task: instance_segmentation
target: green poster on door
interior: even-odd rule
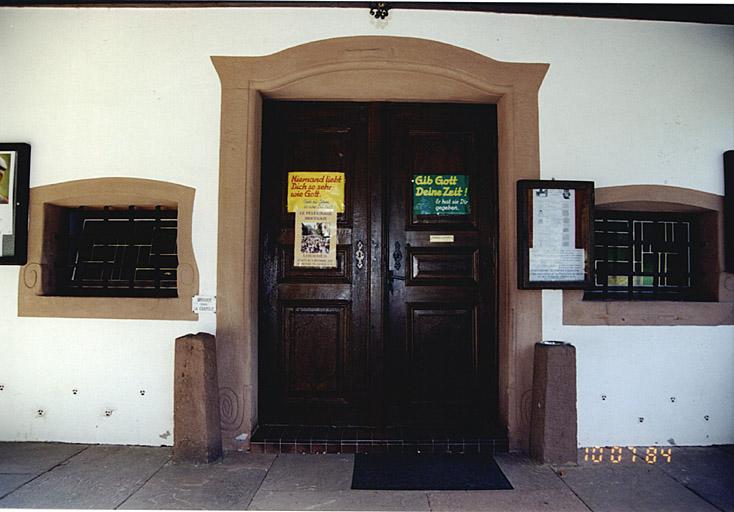
[[[418,215],[465,215],[470,213],[469,188],[469,175],[439,174],[418,174],[413,176],[413,214]]]

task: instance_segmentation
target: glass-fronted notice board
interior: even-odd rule
[[[0,265],[25,265],[27,258],[28,214],[30,154],[30,145],[25,143],[0,143]]]
[[[554,288],[585,289],[591,282],[591,261],[590,252],[593,245],[593,222],[594,182],[578,181],[521,180],[517,182],[518,214],[518,287],[522,289]]]

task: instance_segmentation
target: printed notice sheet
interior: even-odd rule
[[[575,248],[576,235],[575,230],[575,191],[571,189],[533,189],[532,236],[532,246],[529,250],[529,281],[563,282],[568,281],[584,281],[584,250]]]
[[[337,212],[333,209],[311,209],[302,210],[298,209],[295,214],[294,267],[336,268],[337,234]]]

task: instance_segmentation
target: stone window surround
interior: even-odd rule
[[[686,188],[658,185],[630,185],[599,188],[595,189],[595,207],[610,210],[680,212],[702,214],[705,227],[701,230],[708,239],[706,244],[717,249],[708,253],[705,267],[714,269],[705,286],[717,300],[701,302],[675,301],[593,300],[583,300],[583,290],[563,290],[563,325],[634,325],[639,326],[672,325],[734,325],[734,275],[723,272],[724,250],[723,220],[724,198],[718,195]]]
[[[30,190],[28,253],[28,263],[21,268],[18,289],[18,315],[22,317],[55,317],[78,318],[181,320],[195,320],[199,317],[191,311],[191,297],[199,293],[199,277],[191,239],[192,212],[195,192],[192,188],[168,182],[130,178],[95,178],[35,187]],[[54,261],[53,237],[63,209],[83,206],[97,208],[108,206],[164,206],[178,209],[177,248],[179,263],[177,271],[177,298],[78,297],[53,295]]]

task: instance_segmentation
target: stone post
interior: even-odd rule
[[[218,459],[222,453],[216,357],[216,344],[214,335],[206,333],[197,333],[176,338],[175,351],[174,407],[174,438],[173,461],[178,462],[208,463]]]
[[[531,409],[530,454],[533,459],[541,463],[561,464],[570,463],[576,464],[578,451],[577,444],[576,370],[575,346],[563,342],[541,342],[535,344],[534,358],[533,397]]]

